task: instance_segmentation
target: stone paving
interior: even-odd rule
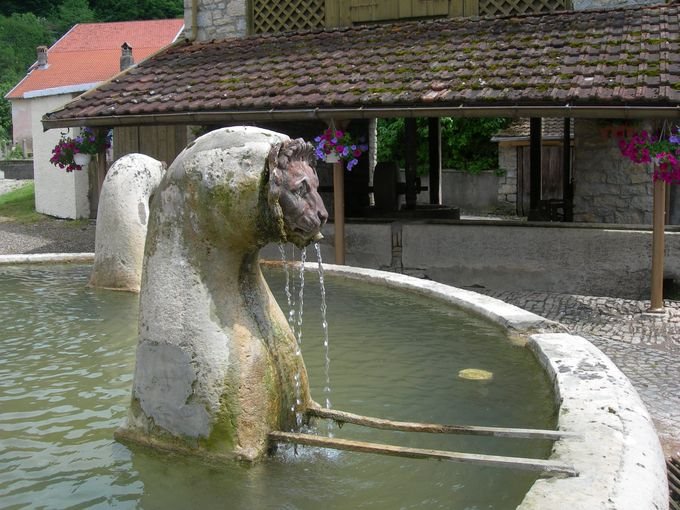
[[[680,456],[680,301],[665,301],[666,311],[662,314],[646,314],[650,302],[614,298],[533,292],[499,291],[474,288],[475,291],[497,298],[544,317],[561,323],[573,333],[586,338],[606,354],[632,382],[648,409],[656,425],[665,455]]]

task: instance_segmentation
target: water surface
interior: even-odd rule
[[[208,465],[195,459],[124,446],[111,438],[126,414],[133,374],[138,296],[86,288],[89,266],[0,266],[0,508],[135,508],[156,509],[213,508],[236,509],[509,509],[517,506],[536,475],[502,468],[479,467],[440,461],[407,459],[302,448],[282,448],[275,458],[257,465]],[[511,345],[500,329],[473,316],[413,295],[326,277],[330,338],[332,400],[334,408],[392,419],[465,424],[547,428],[555,425],[550,385],[527,350]],[[550,452],[547,442],[386,432],[346,425],[332,432],[338,437],[411,446],[483,453],[544,457]],[[323,403],[325,387],[323,333],[318,307],[318,276],[310,270],[306,275],[303,350],[314,398]],[[492,382],[473,382],[457,378],[459,369],[480,368],[494,372]],[[286,304],[282,274],[267,274],[280,303]]]

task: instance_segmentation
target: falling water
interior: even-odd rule
[[[294,316],[295,314],[294,301],[291,289],[289,267],[285,251],[285,246],[281,243],[278,245],[285,276],[285,286],[284,290],[287,302],[288,308],[287,316],[288,322],[293,332],[295,333],[295,327]]]
[[[299,289],[297,294],[298,300],[295,299],[295,278],[291,278],[284,245],[278,244],[285,275],[285,286],[284,291],[288,307],[288,321],[296,338],[296,355],[301,357],[304,296],[304,273],[306,257],[306,247],[301,252],[301,259],[299,269]],[[327,409],[331,409],[331,402],[329,338],[328,325],[326,315],[327,308],[321,250],[319,243],[314,243],[318,264],[318,270],[321,300],[321,313],[323,336],[323,343],[325,355],[325,385],[324,389],[325,405]],[[303,416],[301,410],[301,375],[298,371],[294,377],[296,403],[291,409],[296,414],[296,424],[299,429],[303,423]],[[332,437],[332,421],[327,422],[328,437]]]
[[[321,312],[321,322],[323,333],[323,342],[325,357],[325,362],[324,366],[325,372],[325,385],[324,389],[325,403],[325,408],[330,410],[331,406],[330,393],[331,395],[330,374],[330,366],[329,337],[328,326],[326,314],[327,310],[324,277],[324,271],[322,261],[321,249],[319,243],[314,243],[317,257],[319,281],[321,300],[320,310]],[[333,420],[327,420],[327,433],[328,437],[332,437]]]
[[[301,259],[299,269],[299,278],[298,309],[296,325],[297,337],[297,346],[296,355],[301,357],[303,315],[304,297],[304,273],[306,257],[306,248],[301,249]],[[295,376],[296,406],[296,423],[299,430],[303,423],[303,414],[300,409],[302,404],[301,397],[301,375],[299,371]]]
[[[330,394],[331,392],[330,379],[330,365],[329,342],[329,338],[328,325],[326,315],[327,310],[325,286],[324,281],[324,271],[322,261],[321,249],[319,243],[314,244],[316,251],[318,265],[319,283],[320,287],[321,303],[320,307],[321,313],[321,322],[323,333],[323,343],[325,355],[325,385],[324,389],[325,399],[325,407],[330,410],[331,407]]]

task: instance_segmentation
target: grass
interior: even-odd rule
[[[20,223],[35,223],[45,217],[35,211],[35,194],[34,183],[30,183],[22,187],[1,195],[0,196],[0,216],[9,218]]]

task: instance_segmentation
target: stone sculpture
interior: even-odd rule
[[[110,168],[103,183],[98,208],[95,242],[95,258],[89,282],[90,286],[115,290],[139,292],[141,279],[143,258],[149,213],[150,198],[158,186],[165,170],[163,163],[143,154],[128,154],[117,160]]]
[[[251,127],[234,127],[217,130],[202,136],[180,154],[168,170],[153,200],[145,253],[140,304],[139,337],[131,406],[126,424],[117,433],[117,437],[168,449],[188,451],[211,457],[256,460],[267,451],[267,434],[273,430],[290,430],[295,427],[295,410],[303,410],[311,404],[304,361],[296,352],[296,340],[261,274],[258,262],[259,248],[272,241],[290,241],[302,247],[317,237],[328,216],[318,192],[312,145],[274,132]],[[295,385],[296,376],[301,381],[297,391]]]

